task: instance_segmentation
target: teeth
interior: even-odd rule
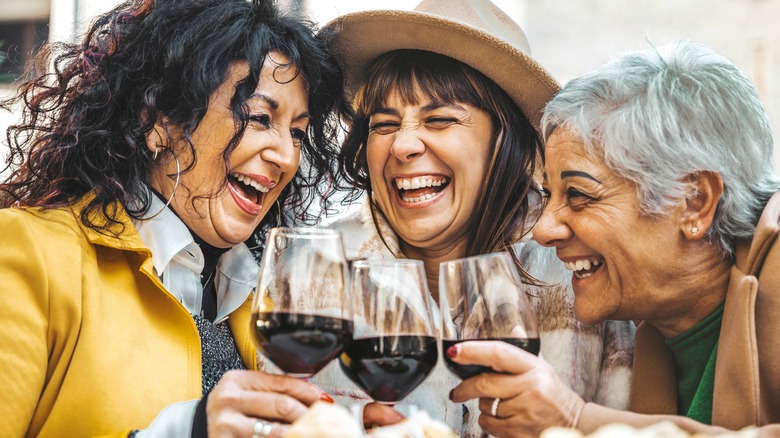
[[[416,197],[404,197],[402,198],[405,202],[410,203],[415,203],[420,202],[434,198],[438,194],[426,194]]]
[[[398,189],[409,190],[417,189],[427,187],[437,187],[449,181],[449,178],[445,177],[421,176],[422,177],[406,178],[396,178],[395,183]]]
[[[262,185],[245,175],[236,173],[232,173],[231,176],[232,176],[242,183],[250,186],[262,193],[267,193],[271,188]]]
[[[568,270],[577,272],[582,271],[587,271],[593,268],[600,266],[603,262],[602,260],[594,259],[581,259],[574,262],[564,262],[564,267]],[[580,278],[584,278],[584,276],[588,276],[592,273],[582,273],[583,277],[577,277]]]

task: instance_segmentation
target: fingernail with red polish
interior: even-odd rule
[[[448,357],[453,358],[457,356],[459,352],[459,348],[458,345],[452,345],[447,349],[446,353]]]
[[[335,403],[333,399],[326,393],[321,393],[319,397],[320,400],[331,404]]]

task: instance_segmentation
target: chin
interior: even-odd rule
[[[582,306],[578,306],[575,297],[574,312],[575,318],[579,321],[585,324],[599,324],[609,317],[603,311],[597,312],[592,311],[589,309],[583,309]]]

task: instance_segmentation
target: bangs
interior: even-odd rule
[[[448,104],[465,103],[490,113],[489,109],[485,107],[484,97],[487,83],[494,85],[488,78],[472,68],[458,61],[443,55],[417,50],[400,50],[386,53],[376,61],[369,70],[367,79],[358,96],[358,111],[366,115],[372,114],[378,109],[385,106],[390,96],[396,94],[404,105],[418,105],[422,99]]]

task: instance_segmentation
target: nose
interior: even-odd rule
[[[570,240],[573,236],[573,232],[569,226],[562,219],[563,214],[560,208],[548,204],[534,226],[533,231],[533,237],[539,244],[549,247],[556,247]]]
[[[296,146],[289,130],[281,130],[280,128],[272,139],[269,146],[262,149],[261,154],[263,160],[273,164],[279,168],[283,172],[296,172],[300,157],[300,148]]]
[[[419,135],[417,126],[402,126],[395,134],[391,148],[390,153],[402,162],[408,161],[422,154],[425,150],[425,146]]]

